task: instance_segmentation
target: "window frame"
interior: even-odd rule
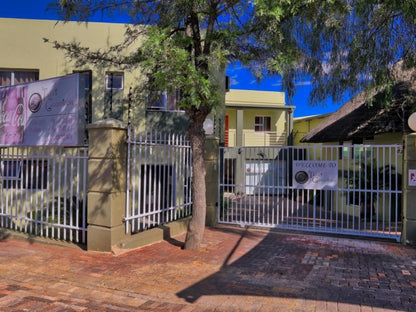
[[[106,90],[124,90],[124,73],[122,72],[107,72],[105,75],[105,84]],[[116,76],[121,77],[121,83],[120,87],[114,87],[114,77]],[[111,75],[112,77],[113,85],[109,85],[109,84],[111,81]]]
[[[92,77],[92,70],[86,69],[84,70],[74,70],[73,73],[77,73],[81,75],[83,75],[87,77],[86,81],[88,82],[88,85],[84,87],[84,91],[86,99],[86,105],[85,110],[86,110],[85,114],[86,116],[85,118],[87,123],[92,123],[92,82],[93,84]]]
[[[149,91],[153,92],[153,96],[148,95],[147,100],[146,109],[149,111],[155,111],[178,112],[183,112],[184,110],[179,108],[178,103],[182,97],[182,93],[180,89],[178,89],[171,92],[165,91],[167,90],[161,91]],[[157,98],[161,101],[150,101]],[[154,105],[157,103],[161,103],[163,105]]]
[[[255,115],[254,126],[254,130],[256,133],[269,132],[271,131],[271,116],[263,115],[257,115],[256,117]],[[257,121],[257,119],[260,119],[260,121]],[[268,122],[264,122],[267,120],[268,120]]]
[[[1,169],[1,176],[3,180],[20,180],[21,173],[23,165],[21,160],[18,160],[8,159],[6,160],[2,160],[0,164],[1,166],[0,171]],[[12,164],[13,166],[11,171],[10,165]]]

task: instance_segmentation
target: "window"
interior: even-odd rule
[[[92,122],[92,71],[90,70],[76,70],[78,71],[74,71],[74,73],[80,73],[80,76],[81,82],[84,87],[84,95],[86,103],[85,104],[85,116],[87,124]]]
[[[112,118],[121,120],[123,117],[123,112],[124,80],[124,74],[119,72],[107,72],[106,75],[106,90],[104,96],[104,118]]]
[[[6,160],[1,162],[1,175],[3,180],[16,180],[20,178],[22,163],[21,161],[10,160]]]
[[[178,105],[181,98],[181,94],[180,89],[172,92],[162,91],[154,91],[149,93],[147,100],[147,106],[148,110],[171,111],[180,110]]]
[[[109,90],[123,90],[124,88],[124,74],[122,73],[115,73],[111,72],[106,74],[106,89]]]
[[[270,131],[271,129],[270,124],[271,126],[271,117],[267,116],[256,116],[255,119],[255,123],[254,128],[255,126],[255,132],[261,132]]]
[[[48,164],[47,160],[38,160],[34,159],[32,160],[5,160],[1,161],[1,178],[4,188],[9,188],[38,189],[46,189],[47,183],[47,172]]]
[[[39,71],[37,70],[24,70],[4,69],[0,69],[0,87],[9,86],[19,84],[26,83],[39,80]]]

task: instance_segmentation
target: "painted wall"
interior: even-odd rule
[[[314,128],[327,118],[330,114],[324,114],[320,115],[310,116],[305,117],[295,118],[293,123],[294,131],[293,130],[294,136],[294,145],[308,145],[311,143],[301,143],[300,140]]]
[[[285,98],[283,92],[258,91],[244,90],[231,90],[225,94],[226,107],[225,114],[228,115],[229,137],[229,146],[236,146],[239,137],[243,146],[265,146],[286,144],[288,135],[287,131],[288,123],[287,111],[294,108],[285,105]],[[270,132],[255,132],[255,116],[269,116],[271,121]]]
[[[397,133],[387,133],[374,136],[374,143],[372,144],[403,144],[403,135],[405,134],[396,132]],[[364,144],[371,143],[369,142],[368,142],[364,141]]]
[[[45,79],[68,74],[81,70],[92,70],[92,81],[93,121],[104,118],[105,73],[111,71],[119,71],[117,67],[107,68],[87,65],[76,66],[75,62],[65,57],[64,52],[54,49],[51,44],[45,43],[43,39],[56,40],[60,42],[71,42],[76,41],[93,49],[106,49],[112,45],[120,43],[124,37],[124,25],[120,24],[95,23],[81,24],[74,22],[58,23],[54,21],[40,20],[8,19],[0,18],[2,50],[0,48],[0,69],[30,69],[39,70],[39,79]],[[124,88],[116,97],[125,97],[134,80],[139,78],[139,73],[124,72]],[[135,115],[140,114],[138,110]]]
[[[284,92],[263,91],[243,90],[232,89],[227,93],[226,98],[226,102],[227,106],[245,106],[252,107],[265,106],[271,108],[276,108],[276,106],[285,106],[285,96]]]
[[[73,22],[59,23],[55,21],[0,18],[0,40],[2,48],[0,52],[0,69],[29,70],[39,70],[39,79],[45,79],[64,75],[83,70],[92,70],[92,122],[102,119],[110,114],[104,103],[110,92],[105,90],[105,72],[120,72],[120,68],[114,67],[93,66],[89,64],[77,66],[75,62],[65,57],[64,52],[54,49],[51,44],[45,43],[43,37],[51,41],[66,42],[79,42],[83,46],[87,46],[94,50],[98,49],[105,50],[114,45],[121,43],[124,39],[125,28],[124,24],[90,22],[86,24]],[[187,117],[185,113],[180,111],[170,112],[150,111],[146,110],[144,99],[134,99],[131,113],[132,123],[142,129],[162,130],[171,131],[175,130],[184,132],[187,127]],[[127,121],[129,89],[135,87],[144,77],[137,69],[131,72],[124,71],[124,90],[113,90],[113,115],[122,120]],[[220,82],[220,92],[225,93],[224,71],[219,71],[218,76],[222,78]],[[218,113],[213,119],[220,118]],[[217,110],[223,114],[223,110]]]

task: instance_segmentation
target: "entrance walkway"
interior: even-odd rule
[[[94,253],[75,248],[47,245],[3,238],[0,242],[0,311],[239,311],[414,311],[416,307],[416,249],[393,243],[324,236],[280,233],[238,228],[221,227],[206,230],[201,252],[181,251],[183,236],[117,255]]]

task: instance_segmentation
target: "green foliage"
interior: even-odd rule
[[[416,63],[416,0],[184,0],[59,0],[51,4],[51,8],[57,11],[64,20],[88,21],[91,16],[97,14],[129,14],[130,20],[123,43],[103,51],[93,51],[76,43],[51,42],[56,48],[66,51],[67,56],[77,60],[78,64],[90,63],[102,66],[115,66],[121,70],[140,70],[149,77],[138,82],[137,93],[156,93],[166,90],[180,90],[183,94],[180,104],[189,116],[189,132],[194,154],[194,178],[204,184],[202,155],[204,136],[203,123],[208,114],[220,103],[220,84],[215,75],[227,64],[239,61],[248,66],[259,80],[266,75],[281,75],[283,86],[289,98],[293,97],[297,78],[311,77],[313,87],[310,100],[311,104],[320,103],[329,97],[338,102],[347,93],[352,94],[365,88],[369,90],[384,90],[387,102],[396,80],[403,78],[397,67],[392,71],[392,66],[402,59],[404,68],[413,68]],[[205,185],[193,185],[194,199],[194,211],[205,211]],[[190,249],[196,248],[202,235],[188,234]],[[203,227],[205,213],[198,213],[198,219],[192,229]]]
[[[184,47],[189,46],[189,38],[180,34],[173,36],[170,35],[170,29],[161,29],[155,26],[148,26],[148,32],[147,39],[142,46],[143,56],[145,60],[141,63],[142,69],[151,78],[147,83],[147,87],[152,90],[164,90],[173,91],[177,89],[186,91],[186,96],[181,98],[179,105],[182,109],[198,108],[204,105],[212,108],[219,105],[221,101],[218,91],[219,89],[217,81],[212,77],[215,77],[215,69],[225,68],[225,58],[221,55],[220,51],[206,56],[202,55],[191,62],[188,51]],[[194,65],[196,62],[210,64],[218,64],[211,69],[204,70]]]
[[[206,116],[214,107],[220,103],[219,82],[216,78],[218,71],[225,69],[227,62],[241,61],[252,69],[253,73],[260,79],[267,74],[284,74],[292,79],[294,75],[285,73],[297,63],[301,54],[295,42],[287,34],[292,27],[293,17],[313,5],[315,1],[267,1],[263,0],[249,1],[223,0],[214,1],[202,0],[198,1],[184,0],[166,1],[76,0],[62,0],[51,3],[50,8],[57,11],[64,20],[88,21],[91,16],[98,13],[112,15],[120,13],[130,14],[131,22],[126,29],[125,41],[105,51],[93,51],[74,42],[70,43],[52,42],[55,48],[64,50],[70,59],[76,59],[78,66],[88,63],[105,66],[116,66],[121,69],[130,70],[140,69],[153,78],[142,88],[164,90],[181,89],[186,96],[180,104],[190,115],[196,110]],[[140,39],[146,38],[140,46],[135,46]],[[288,82],[285,86],[294,86]]]
[[[158,84],[169,89],[178,86],[184,89],[189,98],[180,105],[185,108],[206,106],[210,111],[218,102],[218,94],[214,91],[219,84],[213,77],[214,70],[224,67],[226,62],[240,61],[249,67],[259,80],[266,75],[282,75],[283,86],[289,98],[294,95],[296,78],[311,77],[313,89],[309,103],[317,104],[330,97],[339,102],[345,94],[353,94],[358,91],[391,88],[398,78],[390,69],[400,59],[405,70],[416,66],[416,0],[410,0],[266,0],[241,1],[233,0],[181,0],[165,1],[123,0],[60,0],[51,4],[51,8],[57,11],[66,20],[88,21],[90,16],[97,13],[111,15],[122,13],[131,15],[131,23],[126,35],[126,39],[122,44],[107,51],[89,51],[73,43],[68,45],[55,43],[55,47],[67,50],[70,56],[98,63],[102,62],[130,68],[144,66]],[[148,39],[142,47],[121,58],[120,50],[129,46],[141,35],[146,35]]]
[[[299,71],[311,75],[314,88],[312,94],[311,103],[316,104],[330,97],[339,102],[347,92],[352,94],[362,90],[382,90],[391,88],[397,81],[404,78],[397,75],[397,71],[402,64],[397,64],[393,71],[393,67],[400,59],[407,63],[412,63],[415,55],[415,22],[416,12],[415,1],[379,1],[355,0],[353,1],[340,1],[349,4],[344,6],[340,3],[319,4],[320,1],[313,1],[322,8],[316,11],[317,16],[314,22],[302,16],[290,34],[299,47],[303,48],[303,62]],[[386,97],[386,103],[391,102],[392,98]],[[406,77],[406,79],[414,80],[414,77]],[[372,92],[367,92],[370,97]]]

